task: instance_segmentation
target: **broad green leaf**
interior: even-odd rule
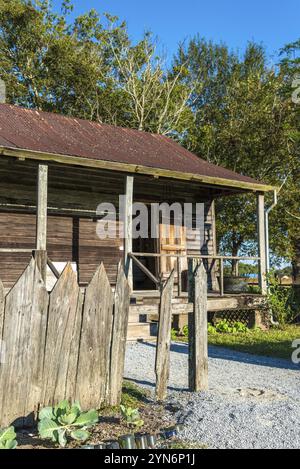
[[[0,442],[5,442],[9,440],[13,440],[17,437],[16,436],[15,430],[13,426],[10,426],[0,431]]]
[[[58,416],[58,421],[63,425],[70,425],[74,423],[78,416],[78,413],[76,412],[72,413],[70,413],[63,415],[59,417]]]
[[[71,437],[76,440],[81,441],[86,441],[89,437],[90,435],[88,431],[81,429],[76,430],[71,432]]]
[[[56,406],[54,412],[56,416],[60,416],[65,414],[69,412],[70,408],[70,405],[68,400],[63,400]]]
[[[39,420],[41,420],[45,418],[50,418],[48,419],[54,420],[55,418],[55,416],[53,412],[53,408],[51,407],[44,407],[39,413]]]
[[[74,423],[74,425],[83,427],[90,426],[97,423],[99,418],[98,416],[98,412],[95,410],[90,410],[90,411],[83,413],[78,417]]]
[[[66,434],[66,430],[62,428],[61,427],[58,431],[58,440],[59,444],[61,447],[65,447],[67,443]]]
[[[17,441],[15,440],[9,440],[11,441],[7,441],[5,445],[5,449],[15,449],[17,446]]]
[[[38,427],[39,435],[43,438],[53,438],[53,434],[55,430],[57,431],[62,427],[54,421],[48,418],[45,418],[39,422]]]

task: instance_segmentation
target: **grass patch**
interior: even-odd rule
[[[167,448],[170,449],[205,449],[209,448],[205,444],[198,442],[192,442],[184,440],[174,440],[169,443]]]
[[[129,381],[124,381],[122,389],[122,393],[121,404],[127,407],[137,408],[144,404],[146,404],[148,401],[149,392],[146,390]]]
[[[286,326],[280,329],[274,328],[267,331],[256,330],[245,333],[226,334],[226,333],[209,334],[208,338],[209,344],[218,346],[227,347],[238,351],[278,358],[291,359],[292,351],[293,353],[292,342],[296,339],[300,339],[300,326]]]

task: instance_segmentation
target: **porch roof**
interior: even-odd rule
[[[138,173],[184,180],[192,180],[215,186],[232,187],[243,190],[254,191],[265,191],[274,190],[274,187],[224,168],[210,163],[200,158],[187,150],[173,140],[165,136],[68,117],[56,114],[37,111],[6,104],[0,104],[0,154],[10,156],[47,161],[54,161],[66,164],[85,166],[132,173]]]

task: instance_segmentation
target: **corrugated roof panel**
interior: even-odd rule
[[[195,174],[201,176],[216,177],[235,181],[259,184],[264,184],[253,179],[207,162],[196,156],[168,137],[84,120],[62,116],[57,114],[37,111],[6,104],[0,104],[0,146],[64,155],[75,156],[91,159],[108,161],[147,166],[148,167]]]

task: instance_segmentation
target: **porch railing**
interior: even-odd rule
[[[204,260],[211,261],[210,270],[214,268],[216,262],[219,262],[219,292],[220,296],[224,296],[224,262],[235,260],[238,261],[254,261],[259,263],[261,259],[259,256],[235,256],[213,255],[201,255],[203,254],[195,255],[169,254],[164,253],[129,253],[129,256],[137,266],[156,286],[159,290],[163,280],[161,276],[157,277],[138,259],[142,257],[153,258],[171,258],[176,259],[176,266],[175,268],[177,275],[178,297],[182,296],[183,292],[182,281],[182,263],[183,259],[188,260]]]

